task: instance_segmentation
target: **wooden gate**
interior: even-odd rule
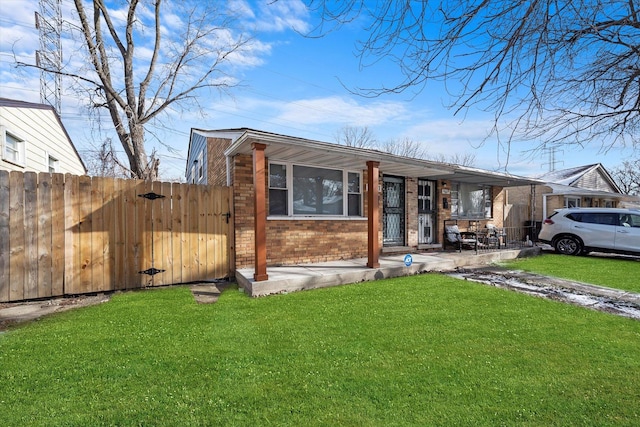
[[[0,172],[0,302],[204,281],[228,277],[232,271],[230,256],[232,230],[230,188],[198,185],[43,173]]]

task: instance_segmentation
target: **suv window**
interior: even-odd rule
[[[589,212],[587,213],[571,213],[566,216],[567,218],[577,222],[597,224],[606,225],[611,225],[613,226],[618,225],[618,214],[614,213],[595,213]]]
[[[618,225],[618,215],[614,213],[583,213],[583,222],[588,223],[600,224],[605,225],[614,225],[612,226]]]
[[[630,214],[620,214],[620,221],[619,225],[621,226],[628,227],[640,227],[640,215]]]

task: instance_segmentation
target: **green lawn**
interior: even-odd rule
[[[504,266],[525,271],[593,284],[624,290],[640,293],[640,260],[636,259],[608,258],[602,258],[595,256],[584,256],[574,257],[556,254],[544,254],[540,256],[518,259],[504,263]]]
[[[640,425],[640,322],[435,274],[430,274],[254,299],[233,289],[226,291],[215,305],[197,305],[187,287],[123,293],[104,304],[58,314],[0,334],[0,426],[164,425],[169,426],[213,425],[370,426],[482,425],[495,426]]]

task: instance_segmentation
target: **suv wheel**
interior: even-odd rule
[[[555,240],[554,245],[556,251],[561,254],[568,255],[577,255],[581,253],[583,249],[581,243],[575,238],[571,236],[563,236]]]

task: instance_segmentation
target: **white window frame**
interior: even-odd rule
[[[569,208],[569,202],[572,201],[574,202],[574,207],[578,208],[581,207],[581,197],[579,197],[565,196],[564,201],[564,206],[565,208]]]
[[[353,217],[363,217],[363,210],[362,181],[362,172],[358,172],[346,170],[346,179],[345,184],[346,190],[345,192],[347,196],[345,206],[346,211],[345,214],[349,217],[349,201],[348,199],[350,195],[358,195],[359,199],[359,203],[358,210],[361,213],[358,215],[354,215]],[[349,186],[349,174],[358,174],[358,191],[350,191]]]
[[[0,141],[2,146],[1,147],[0,157],[6,162],[10,163],[17,166],[24,167],[26,163],[25,152],[26,141],[14,132],[10,131],[4,126],[0,126],[2,140]],[[17,141],[18,145],[14,151],[17,153],[18,160],[11,158],[11,159],[6,155],[8,147],[7,140],[7,135],[10,135],[13,139]]]
[[[204,174],[204,150],[202,150],[199,154],[197,160],[198,163],[197,166],[198,175],[197,176],[198,181],[202,181]]]
[[[286,188],[272,187],[271,185],[270,172],[268,178],[268,189],[286,191],[287,195],[287,215],[274,215],[268,214],[268,219],[302,219],[325,220],[359,220],[366,219],[363,213],[363,172],[358,170],[335,168],[317,165],[288,162],[274,160],[269,162],[268,166],[270,171],[272,165],[277,165],[284,166],[286,170]],[[316,215],[294,214],[293,197],[293,181],[294,183],[293,170],[293,166],[299,166],[330,170],[338,170],[342,172],[343,194],[343,210],[341,215]],[[359,216],[349,216],[348,194],[359,194]],[[359,180],[359,193],[350,193],[348,186],[349,173],[353,173],[358,174]]]
[[[493,192],[493,187],[489,185],[478,185],[478,190],[482,190],[483,194],[483,198],[482,202],[483,206],[483,211],[481,215],[475,215],[469,216],[468,214],[460,215],[460,188],[462,184],[469,186],[474,184],[472,184],[454,181],[451,184],[452,187],[451,192],[451,214],[452,218],[478,220],[493,218],[493,200],[492,196]],[[467,211],[469,207],[465,207]]]
[[[59,172],[59,160],[55,157],[50,154],[47,154],[47,165],[49,173],[55,173]]]

